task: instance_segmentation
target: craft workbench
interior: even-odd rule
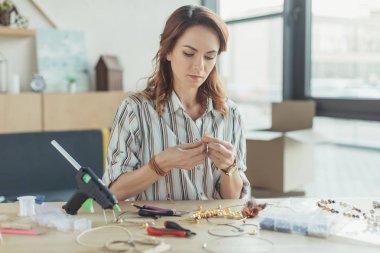
[[[343,252],[347,253],[354,252],[380,252],[380,246],[340,237],[332,236],[325,238],[320,238],[308,236],[270,231],[261,229],[257,235],[245,235],[226,239],[236,245],[235,253],[248,250],[238,248],[241,240],[241,245],[246,244],[247,240],[252,241],[250,252],[319,252]],[[0,246],[0,252],[14,253],[20,252],[112,252],[104,248],[91,248],[80,245],[75,241],[79,232],[61,232],[54,229],[45,228],[43,233],[39,235],[26,235],[2,234],[3,242]],[[161,238],[172,247],[171,252],[207,252],[204,246],[219,238],[208,233],[212,224],[203,219],[198,223],[192,223],[185,221],[186,215],[179,217],[162,217],[156,220],[154,226],[162,227],[165,220],[174,221],[196,233],[196,235],[188,238],[172,237]],[[215,200],[211,201],[154,201],[134,202],[139,205],[156,205],[165,208],[173,208],[177,210],[191,212],[196,211],[200,205],[204,209],[223,207],[230,207],[235,210],[241,210],[246,202],[242,200]],[[82,238],[94,243],[100,244],[112,239],[127,235],[122,231],[109,229]],[[26,222],[29,217],[17,217],[19,203],[0,203],[0,214],[3,219],[9,219],[15,221]],[[77,217],[85,217],[92,220],[92,228],[105,225],[104,215],[99,206],[95,205],[95,213],[89,214],[81,209]],[[121,202],[120,206],[123,211],[127,211],[127,218],[138,218],[137,209],[131,206],[131,202]],[[345,201],[369,209],[372,199],[362,198],[360,199],[345,199]],[[134,235],[146,235],[146,230],[140,225],[130,225],[126,224],[126,228]],[[276,199],[258,199],[257,203],[275,203],[282,200]],[[107,211],[106,216],[110,222],[113,218],[112,211]],[[257,223],[257,218],[246,221],[250,223]],[[63,203],[48,203],[59,206]],[[218,243],[223,246],[223,238]],[[226,249],[232,245],[225,245]]]

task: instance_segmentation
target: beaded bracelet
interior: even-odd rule
[[[149,166],[157,175],[161,176],[165,176],[169,173],[167,172],[166,172],[160,168],[156,162],[155,157],[154,155],[151,160],[149,162]]]

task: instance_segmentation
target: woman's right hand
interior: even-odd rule
[[[201,141],[197,141],[192,143],[186,144],[181,144],[167,149],[155,156],[155,160],[159,167],[166,172],[169,172],[172,168],[187,169],[189,170],[192,169],[196,166],[204,163],[206,156],[206,144]]]

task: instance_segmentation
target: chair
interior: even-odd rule
[[[101,179],[103,172],[104,156],[105,138],[104,130],[81,130],[79,131],[49,132],[17,133],[15,134],[0,134],[0,196],[5,196],[6,202],[15,201],[18,196],[40,194],[45,195],[45,201],[67,201],[76,190],[75,178],[76,170],[50,143],[54,138],[81,166],[90,167]]]

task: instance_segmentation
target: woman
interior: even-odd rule
[[[250,196],[250,185],[244,173],[246,169],[245,160],[245,138],[241,117],[234,103],[225,96],[221,83],[217,75],[216,64],[217,56],[226,49],[228,33],[225,23],[214,13],[204,7],[189,5],[178,8],[168,19],[161,37],[159,50],[155,57],[156,63],[155,71],[149,79],[147,87],[141,92],[128,96],[118,110],[113,125],[108,150],[107,167],[103,180],[119,200],[131,199],[140,200],[174,200],[232,198],[241,198]]]

